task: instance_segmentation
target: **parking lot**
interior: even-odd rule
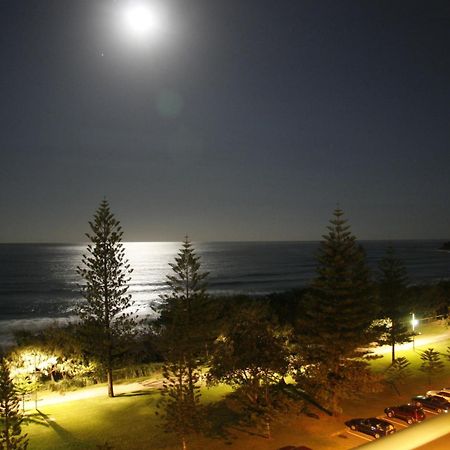
[[[353,449],[372,441],[377,440],[373,437],[361,432],[345,427],[343,429],[333,434],[332,437],[339,439],[345,439],[348,444],[348,449]],[[390,418],[383,414],[381,415],[375,416],[392,424],[396,428],[396,432],[402,431],[404,429],[411,426],[417,426],[417,424],[408,425],[405,421],[397,418]],[[442,446],[436,441],[428,445],[420,447],[420,449],[427,450],[437,450],[444,449],[448,450],[449,446],[449,437],[442,439]],[[424,408],[423,408],[426,414],[427,419],[439,415],[434,411]]]

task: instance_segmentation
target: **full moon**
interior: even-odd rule
[[[125,27],[129,34],[133,35],[138,38],[145,38],[152,34],[160,32],[164,27],[164,18],[162,13],[159,9],[144,2],[129,4],[123,11],[123,22]]]

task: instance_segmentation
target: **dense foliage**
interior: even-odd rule
[[[27,434],[23,435],[21,429],[21,425],[23,417],[20,411],[20,401],[15,387],[10,374],[9,364],[3,357],[0,360],[0,442],[0,448],[6,450],[25,450],[28,445]]]
[[[363,251],[356,241],[344,219],[342,210],[336,209],[320,248],[318,258],[317,275],[312,283],[310,293],[305,297],[306,306],[301,317],[298,317],[296,331],[299,343],[296,377],[298,382],[316,394],[333,413],[340,413],[342,399],[354,396],[356,392],[361,393],[373,387],[368,364],[365,359],[369,354],[370,345],[376,338],[376,331],[372,325],[378,313],[373,293],[373,287]]]
[[[201,419],[199,382],[201,375],[201,356],[204,350],[205,336],[205,328],[202,315],[207,299],[205,280],[208,274],[200,271],[200,262],[187,236],[174,262],[170,264],[173,273],[167,276],[167,282],[168,292],[161,296],[162,301],[158,323],[161,337],[160,343],[164,357],[162,399],[163,417],[166,430],[176,433],[180,439],[184,450],[187,448],[187,439],[191,433],[198,432]]]
[[[410,362],[405,357],[401,357],[394,360],[386,371],[385,375],[385,379],[387,383],[391,385],[396,392],[400,395],[399,386],[405,384],[407,380],[411,377]]]
[[[404,343],[410,341],[412,334],[408,321],[408,316],[411,311],[411,307],[407,293],[408,279],[407,273],[402,261],[395,256],[394,249],[390,246],[387,250],[386,254],[380,261],[378,268],[379,269],[377,290],[380,309],[380,318],[387,320],[387,325],[380,341],[381,344],[387,344],[391,346],[392,350],[392,362],[395,362],[395,345]]]
[[[436,351],[432,348],[430,348],[421,353],[421,359],[422,361],[420,369],[427,374],[429,384],[431,384],[431,379],[436,376],[440,374],[444,369],[444,365],[441,359],[440,353]]]
[[[136,324],[130,309],[133,304],[131,296],[127,294],[131,271],[130,267],[126,259],[122,242],[123,233],[119,222],[111,212],[107,201],[103,200],[95,214],[93,222],[89,222],[91,233],[86,234],[90,242],[87,248],[87,254],[83,255],[82,266],[78,268],[78,273],[83,279],[85,283],[82,287],[82,293],[86,301],[79,305],[78,313],[81,320],[80,335],[82,337],[84,350],[98,361],[107,374],[109,397],[114,396],[112,371],[115,359],[125,353],[130,339],[133,335]]]
[[[235,310],[235,319],[229,322],[223,333],[217,339],[213,348],[208,375],[209,382],[223,382],[235,388],[234,397],[238,399],[248,417],[254,422],[264,424],[267,437],[271,437],[271,422],[277,410],[284,402],[280,402],[281,390],[276,388],[283,382],[288,369],[288,352],[286,344],[287,339],[270,315],[264,304],[260,303],[252,306],[244,306]]]

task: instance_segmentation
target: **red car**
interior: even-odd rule
[[[406,404],[402,405],[389,407],[384,410],[386,415],[390,418],[395,417],[405,421],[409,424],[422,421],[426,418],[423,408],[416,406],[412,404]]]

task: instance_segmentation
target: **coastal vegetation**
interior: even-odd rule
[[[122,241],[123,232],[118,221],[111,212],[107,201],[103,200],[95,214],[93,222],[89,222],[91,233],[85,234],[90,242],[87,248],[87,254],[83,255],[82,266],[78,266],[78,273],[84,281],[81,291],[86,301],[77,306],[77,312],[80,318],[78,330],[81,345],[85,351],[106,373],[108,385],[108,396],[114,397],[112,372],[115,360],[126,352],[127,346],[131,341],[136,325],[131,308],[134,305],[128,292],[131,270],[125,256]]]
[[[380,335],[379,329],[372,325],[377,316],[378,308],[364,253],[343,217],[343,212],[340,208],[336,209],[320,248],[318,257],[317,274],[305,299],[304,313],[299,317],[295,331],[298,337],[296,380],[309,392],[334,414],[340,414],[343,399],[353,397],[357,391],[360,395],[375,388],[376,380],[372,377],[368,362],[372,344]]]
[[[413,333],[403,319],[411,312],[408,295],[408,278],[406,270],[401,260],[396,257],[393,247],[389,246],[384,256],[379,263],[377,291],[380,313],[380,319],[386,321],[384,331],[379,342],[382,345],[390,345],[392,350],[391,357],[392,364],[395,362],[395,350],[396,344],[402,344],[410,341]]]
[[[388,383],[381,393],[369,394],[362,400],[345,401],[344,414],[339,417],[330,416],[311,406],[308,410],[297,403],[285,413],[281,412],[274,418],[271,440],[265,439],[258,429],[244,423],[235,406],[238,402],[231,398],[233,391],[222,384],[210,387],[201,384],[202,401],[208,420],[206,432],[191,437],[190,448],[214,450],[246,450],[250,448],[272,450],[291,445],[303,445],[316,449],[332,448],[338,450],[348,449],[352,437],[344,439],[338,434],[343,428],[343,420],[364,415],[377,416],[389,404],[397,404],[429,389],[426,375],[420,371],[420,352],[427,347],[417,348],[415,353],[410,346],[397,349],[398,359],[405,357],[410,362],[409,373],[402,382],[398,382],[399,394]],[[25,416],[34,421],[25,423],[23,430],[29,434],[31,450],[96,449],[98,445],[107,442],[115,450],[127,448],[131,450],[152,449],[180,450],[179,438],[175,434],[165,432],[157,407],[160,395],[157,389],[142,390],[110,399],[102,393],[106,388],[106,384],[101,384],[98,396],[76,400],[68,393],[62,397],[63,402],[44,405],[45,396],[40,396],[42,404],[39,408],[45,418],[36,411],[28,410]],[[373,372],[383,374],[389,366],[390,354],[384,357],[371,362]],[[442,388],[447,382],[450,364],[446,362],[444,372],[434,378],[433,386]],[[435,350],[445,354],[449,341],[433,345]],[[421,328],[425,335],[444,329],[426,325]],[[90,386],[72,394],[90,392]],[[160,374],[153,374],[152,379],[159,379]],[[299,414],[300,410],[307,414]]]
[[[441,359],[441,355],[436,351],[432,348],[430,348],[421,353],[421,357],[422,363],[420,369],[427,374],[428,382],[431,385],[432,378],[435,377],[444,370],[444,364]]]
[[[230,397],[238,404],[243,418],[258,427],[262,425],[264,434],[267,438],[271,438],[271,425],[277,413],[281,411],[285,405],[289,392],[283,378],[289,373],[289,349],[288,342],[289,334],[278,326],[277,321],[271,316],[270,311],[263,303],[257,306],[244,305],[234,311],[235,317],[233,321],[228,322],[214,343],[209,361],[209,368],[207,377],[209,385],[213,386],[222,383],[228,385],[233,389],[233,393]]]
[[[180,439],[183,450],[187,449],[187,441],[189,436],[199,431],[201,419],[200,396],[200,385],[203,348],[205,341],[205,323],[202,316],[207,299],[205,279],[208,274],[200,271],[200,263],[187,236],[175,260],[175,264],[171,262],[172,274],[167,276],[168,292],[161,296],[162,303],[159,309],[160,314],[156,325],[159,329],[159,335],[164,362],[162,372],[164,379],[161,391],[162,397],[159,403],[163,410],[162,416],[166,430],[176,434]]]
[[[10,372],[9,362],[1,356],[0,364],[0,448],[7,450],[26,450],[28,445],[28,440],[27,435],[22,433],[22,429],[23,415],[20,410],[20,401],[17,390],[13,382]]]
[[[308,287],[281,293],[256,296],[237,295],[221,296],[207,294],[207,272],[202,271],[200,259],[186,236],[166,278],[166,289],[157,308],[157,319],[137,322],[128,288],[132,270],[125,256],[120,225],[105,199],[96,211],[87,236],[90,242],[77,272],[83,282],[80,287],[85,301],[77,306],[79,321],[64,327],[52,327],[36,332],[16,334],[17,345],[2,362],[14,375],[12,385],[14,402],[40,389],[66,390],[106,382],[109,397],[114,397],[114,380],[129,377],[155,380],[158,390],[141,394],[150,397],[150,405],[137,397],[109,399],[110,403],[101,402],[103,414],[119,419],[121,408],[137,408],[141,415],[174,438],[183,449],[193,448],[191,444],[207,438],[226,440],[231,426],[254,430],[261,437],[272,438],[278,417],[301,414],[333,418],[346,413],[349,403],[383,390],[392,389],[397,395],[408,388],[411,375],[422,371],[428,382],[439,377],[445,365],[441,360],[439,349],[425,348],[415,360],[397,349],[416,337],[411,325],[411,314],[434,318],[439,315],[446,321],[449,307],[450,283],[444,281],[433,285],[411,285],[402,262],[389,247],[375,274],[369,270],[364,252],[338,207],[334,212],[318,252],[316,276]],[[104,448],[125,448],[111,429],[96,443]],[[390,365],[379,368],[379,345],[390,345]],[[135,448],[128,442],[126,448]]]

